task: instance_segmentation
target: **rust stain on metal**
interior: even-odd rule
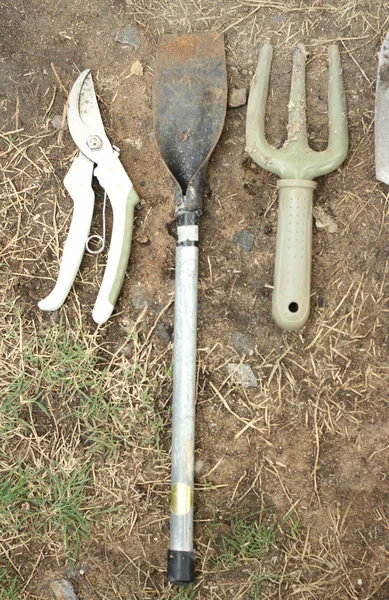
[[[190,61],[200,59],[215,58],[215,49],[217,49],[221,59],[224,59],[224,45],[222,37],[215,39],[215,32],[206,32],[204,33],[194,33],[178,36],[174,34],[165,35],[160,45],[160,59],[159,64],[160,68],[165,68],[172,65],[178,66],[181,64],[186,64]]]
[[[178,203],[184,194],[188,204],[190,194],[186,193],[190,186],[200,191],[205,173],[205,166],[219,138],[224,122],[227,98],[227,78],[225,60],[224,41],[222,36],[217,37],[215,32],[205,32],[180,35],[165,34],[159,45],[157,55],[154,82],[154,126],[156,143],[175,183],[175,196]],[[197,204],[201,195],[199,192]]]

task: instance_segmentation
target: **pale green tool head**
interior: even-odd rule
[[[261,50],[258,65],[252,84],[248,103],[246,133],[247,151],[256,164],[284,179],[311,179],[329,173],[339,166],[345,159],[348,147],[348,132],[346,102],[339,51],[336,45],[329,46],[329,75],[328,98],[329,136],[328,148],[320,153],[310,149],[307,139],[306,121],[305,68],[306,51],[302,43],[296,46],[294,53],[291,89],[288,110],[289,114],[288,137],[283,147],[278,150],[269,145],[265,137],[265,116],[273,49],[270,44],[265,44]]]

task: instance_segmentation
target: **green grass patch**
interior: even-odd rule
[[[18,547],[22,544],[41,543],[61,554],[65,552],[69,560],[76,560],[83,538],[90,538],[98,521],[108,524],[108,519],[102,520],[102,515],[118,510],[122,507],[111,508],[112,496],[105,492],[107,474],[123,456],[120,452],[133,443],[138,446],[150,446],[160,454],[166,414],[162,399],[156,400],[151,376],[147,369],[147,350],[135,336],[132,340],[134,356],[126,360],[108,353],[103,354],[95,338],[89,337],[79,329],[72,330],[61,322],[53,325],[42,333],[28,336],[22,331],[23,319],[20,313],[18,319],[7,331],[6,347],[21,349],[17,363],[10,366],[0,402],[0,535],[9,548]],[[156,364],[155,368],[158,383],[168,376],[166,364]]]
[[[277,557],[279,538],[282,537],[284,542],[286,537],[297,540],[299,522],[295,514],[295,510],[293,508],[280,523],[276,517],[266,510],[244,516],[233,514],[230,519],[230,523],[228,527],[218,521],[214,514],[208,533],[213,541],[214,556],[210,560],[215,571],[224,570],[230,571],[235,574],[238,581],[242,578],[242,568],[244,568],[245,579],[248,583],[247,599],[261,600],[266,597],[263,591],[263,583],[268,582],[278,582],[281,576],[272,559]]]
[[[90,350],[80,336],[78,331],[73,331],[60,324],[50,329],[36,341],[32,340],[25,345],[23,352],[23,367],[13,380],[9,383],[5,391],[5,399],[0,409],[1,424],[8,430],[13,430],[18,426],[28,430],[32,424],[26,413],[26,407],[33,413],[32,421],[39,421],[39,412],[49,419],[53,416],[57,424],[68,423],[74,427],[78,421],[82,432],[82,442],[86,451],[91,454],[102,453],[110,457],[115,454],[120,444],[125,444],[128,438],[128,427],[126,423],[126,395],[118,390],[113,395],[106,388],[107,367],[105,361],[98,355]]]
[[[95,484],[97,456],[108,460],[116,455],[119,447],[127,444],[128,434],[126,398],[124,393],[107,391],[107,367],[102,358],[90,350],[77,330],[73,331],[59,323],[39,336],[25,342],[20,360],[20,368],[5,386],[0,405],[0,533],[10,548],[20,542],[39,541],[64,551],[69,559],[76,559],[82,539],[90,537],[93,526],[103,513],[112,512],[96,494]],[[11,332],[8,344],[14,343]]]
[[[147,447],[153,447],[157,450],[158,456],[160,456],[161,448],[161,442],[165,428],[165,415],[163,412],[156,409],[156,404],[154,399],[149,392],[149,386],[146,386],[143,390],[139,398],[139,410],[147,424],[145,431],[144,439],[142,441],[141,445]]]
[[[223,532],[217,537],[213,536],[216,547],[216,555],[213,560],[216,565],[222,564],[225,567],[236,567],[243,561],[247,561],[253,559],[261,559],[276,547],[277,525],[274,518],[265,518],[262,512],[242,518],[236,515],[231,516],[229,532]],[[221,527],[220,523],[215,526]]]
[[[30,466],[22,467],[20,464],[7,473],[7,478],[0,483],[0,529],[2,538],[11,542],[18,538],[39,540],[62,539],[63,546],[69,559],[76,559],[82,538],[88,538],[94,525],[101,514],[112,511],[97,507],[91,496],[93,478],[91,474],[91,465],[81,465],[66,470],[54,463],[49,467],[34,468]]]
[[[194,584],[190,584],[190,585],[180,590],[177,594],[172,597],[172,600],[192,600],[197,596],[198,590],[199,589],[194,588]]]
[[[0,598],[3,600],[20,600],[19,585],[20,583],[17,575],[11,566],[3,560],[0,560]]]

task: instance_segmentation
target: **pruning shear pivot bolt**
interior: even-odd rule
[[[276,174],[281,178],[277,183],[279,190],[279,204],[272,311],[275,322],[284,329],[294,330],[303,326],[308,321],[310,306],[311,254],[312,236],[312,198],[316,183],[312,181],[315,177],[327,174],[337,168],[346,158],[348,147],[348,129],[346,104],[339,50],[336,45],[329,46],[329,77],[328,96],[329,140],[327,150],[320,152],[313,151],[308,145],[306,121],[305,74],[306,50],[302,44],[297,45],[294,52],[292,79],[289,106],[288,138],[282,148],[276,149],[268,144],[265,137],[265,115],[273,47],[267,43],[261,50],[257,69],[253,80],[248,103],[246,131],[247,150],[257,165]]]
[[[69,95],[67,116],[70,133],[80,152],[72,164],[64,180],[64,184],[74,202],[74,212],[68,236],[64,248],[58,279],[52,292],[38,304],[42,310],[51,311],[57,310],[64,302],[73,283],[87,245],[94,206],[94,193],[92,187],[92,178],[94,174],[110,200],[113,214],[113,226],[107,263],[101,287],[93,311],[93,319],[98,323],[105,323],[112,313],[124,279],[130,253],[134,208],[139,200],[138,196],[118,157],[119,152],[117,148],[113,147],[106,136],[94,89],[91,72],[87,69],[79,75]]]

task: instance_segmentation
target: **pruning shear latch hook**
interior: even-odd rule
[[[94,234],[88,237],[86,244],[86,249],[88,253],[94,255],[98,255],[102,253],[105,248],[106,234],[106,205],[107,195],[104,191],[103,212],[102,214],[103,218],[103,230],[102,235],[98,234]],[[100,245],[95,251],[90,246],[90,242],[95,239]]]

